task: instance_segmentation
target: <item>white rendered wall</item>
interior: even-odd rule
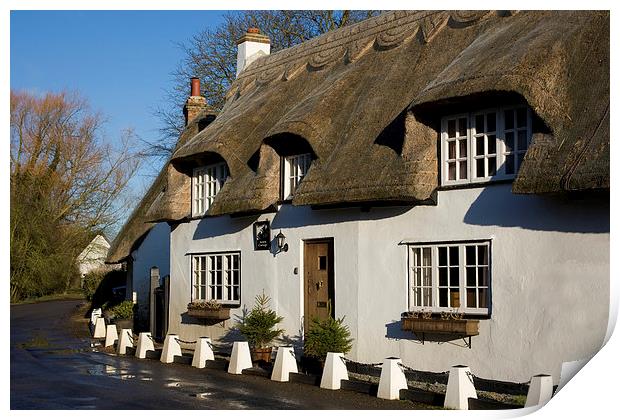
[[[150,268],[156,265],[160,271],[160,278],[170,274],[170,229],[167,223],[158,223],[150,230],[138,248],[132,252],[131,257],[133,258],[132,277],[132,291],[137,293],[138,316],[141,321],[146,323],[148,329],[149,308],[150,300]]]
[[[270,54],[270,43],[264,43],[248,41],[238,44],[237,65],[236,77],[240,72],[250,65],[253,61],[262,56]]]
[[[552,373],[557,384],[561,362],[583,358],[599,349],[606,331],[609,303],[609,201],[583,200],[513,195],[508,184],[491,186],[438,192],[438,206],[377,208],[365,213],[358,209],[320,210],[284,205],[277,213],[245,218],[218,217],[196,220],[178,225],[171,233],[171,277],[170,330],[185,340],[194,340],[203,334],[229,341],[236,336],[231,330],[236,317],[222,325],[205,326],[183,315],[191,298],[190,253],[230,251],[241,251],[242,304],[251,309],[254,296],[262,291],[271,296],[278,314],[285,318],[282,326],[294,344],[298,344],[303,320],[303,239],[334,237],[335,299],[336,317],[343,316],[355,339],[349,358],[362,362],[379,362],[387,356],[401,357],[405,365],[425,371],[445,371],[452,365],[460,363],[470,366],[474,374],[484,378],[522,382],[539,373]],[[401,241],[437,241],[492,239],[492,314],[490,319],[480,321],[480,335],[472,338],[472,349],[455,346],[464,342],[439,344],[427,341],[423,346],[411,333],[400,331],[400,313],[408,310],[407,247]],[[253,251],[252,222],[267,219],[272,222],[272,237],[281,229],[286,236],[290,251],[275,256],[269,251]],[[241,308],[230,312],[240,316]]]

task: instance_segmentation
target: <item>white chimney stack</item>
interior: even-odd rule
[[[260,30],[256,28],[249,28],[245,34],[237,41],[238,50],[237,59],[237,67],[236,76],[238,76],[241,72],[243,70],[259,57],[270,54],[270,42],[269,37],[260,33]]]

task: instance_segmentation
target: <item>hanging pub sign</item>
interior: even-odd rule
[[[254,230],[254,250],[269,250],[271,247],[271,240],[270,225],[269,221],[258,221],[260,222],[255,222],[253,226]]]

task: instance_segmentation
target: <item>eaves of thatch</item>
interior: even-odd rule
[[[209,209],[208,215],[216,215],[266,211],[278,203],[280,186],[280,150],[294,150],[301,142],[311,149],[316,159],[293,197],[293,205],[325,206],[372,202],[417,203],[427,201],[438,187],[438,128],[440,119],[449,107],[504,95],[525,100],[548,129],[535,135],[513,186],[514,193],[549,193],[609,188],[609,12],[567,11],[490,12],[484,11],[429,12],[395,11],[328,33],[291,48],[260,58],[242,72],[227,93],[227,100],[216,121],[178,146],[166,170],[166,189],[150,207],[149,220],[180,221],[190,216],[191,166],[223,158],[227,162],[231,175]]]

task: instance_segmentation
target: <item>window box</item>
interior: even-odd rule
[[[401,318],[401,329],[405,331],[411,331],[415,333],[430,334],[452,334],[466,336],[472,336],[479,335],[479,320],[471,319],[447,319],[425,318],[414,318],[406,315]]]
[[[188,307],[188,315],[195,318],[208,319],[222,321],[230,319],[230,308],[221,308],[217,309],[205,308],[196,308],[191,306],[191,303]]]

